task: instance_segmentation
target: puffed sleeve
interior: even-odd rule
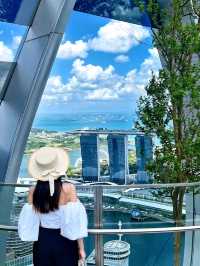
[[[65,205],[62,206],[61,228],[61,235],[71,240],[75,240],[83,238],[88,236],[88,231],[87,229],[88,225],[88,221],[86,212],[85,208],[81,202],[77,201],[78,202],[70,202]]]
[[[23,207],[20,213],[18,223],[18,232],[19,236],[22,241],[37,241],[38,239],[39,231],[39,227],[40,221],[39,216],[34,210],[32,205],[27,203],[23,206]]]

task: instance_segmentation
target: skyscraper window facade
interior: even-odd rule
[[[150,136],[143,135],[139,136],[136,136],[135,139],[136,152],[137,168],[136,182],[139,183],[147,183],[149,182],[151,178],[147,172],[146,169],[146,167],[148,164],[153,158],[153,146],[152,137]]]
[[[80,138],[81,153],[82,161],[82,176],[84,181],[90,181],[94,182],[99,180],[100,173],[99,160],[99,140],[98,135],[81,135]]]
[[[108,146],[109,158],[110,176],[110,180],[118,184],[125,184],[129,173],[128,160],[128,136],[124,135],[117,135],[111,134],[107,136]]]

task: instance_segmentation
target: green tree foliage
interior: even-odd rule
[[[153,162],[149,167],[149,171],[153,173],[158,183],[176,183],[191,182],[200,180],[200,59],[200,25],[195,18],[192,6],[190,0],[171,0],[171,4],[168,9],[162,10],[156,0],[150,0],[146,6],[140,1],[136,1],[144,11],[148,12],[155,28],[152,28],[153,41],[154,45],[158,49],[163,67],[158,73],[152,73],[152,77],[149,83],[146,87],[146,95],[140,98],[138,106],[138,119],[136,126],[147,133],[154,133],[158,139],[158,143],[155,148],[155,154]],[[181,187],[177,187],[163,192],[171,194],[173,206],[174,219],[177,226],[181,225],[183,202],[185,192],[185,188]],[[175,256],[174,265],[179,266],[181,261],[180,256],[180,234],[177,233],[175,239]]]
[[[198,22],[200,21],[199,18],[200,20],[200,1],[198,0],[191,0],[192,9],[194,14],[197,18]]]

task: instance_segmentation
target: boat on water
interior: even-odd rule
[[[143,221],[148,218],[146,212],[139,210],[141,209],[136,208],[132,210],[131,213],[131,218],[132,220]]]

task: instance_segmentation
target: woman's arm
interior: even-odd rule
[[[34,190],[36,188],[32,187],[31,187],[28,194],[28,203],[31,204],[32,204],[33,200],[33,196]]]
[[[79,255],[79,259],[83,259],[83,261],[86,257],[86,255],[84,247],[84,243],[83,239],[79,239],[77,240],[78,242]]]
[[[75,186],[73,184],[69,183],[64,183],[63,185],[63,189],[66,196],[67,202],[77,202],[78,200],[78,198]],[[81,238],[77,240],[78,244],[78,247],[79,259],[83,260],[87,257],[86,256],[84,245],[84,241],[83,238]],[[78,220],[79,220],[81,219],[79,222],[83,223],[82,222],[82,219],[80,217],[79,218],[81,210],[80,208],[79,213],[77,213],[77,217],[75,219],[74,224],[76,224]],[[85,220],[87,220],[86,213],[85,211],[84,214]],[[79,224],[79,230],[81,226]],[[68,224],[67,226],[69,226]],[[76,210],[75,211],[76,213]]]
[[[64,190],[67,202],[76,202],[78,199],[75,186],[73,184],[69,183],[64,183],[63,186],[63,190]]]

